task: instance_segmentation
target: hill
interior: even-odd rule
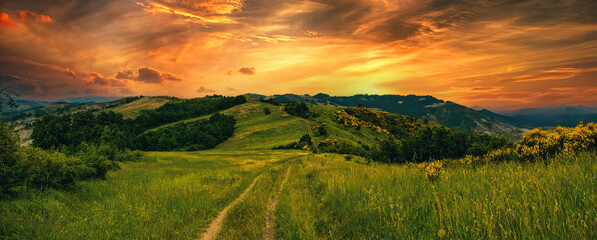
[[[370,129],[364,129],[361,131],[341,126],[333,120],[334,113],[340,109],[340,107],[316,105],[310,107],[318,116],[311,119],[306,119],[290,115],[283,111],[283,107],[267,103],[261,102],[250,97],[246,103],[221,111],[221,113],[233,116],[236,120],[235,130],[233,136],[216,147],[216,149],[225,150],[241,149],[250,150],[262,150],[271,149],[278,146],[285,145],[298,141],[303,135],[309,135],[313,141],[322,141],[329,137],[355,145],[359,145],[363,143],[373,143],[379,138],[388,138],[384,134],[376,133]],[[193,118],[163,125],[147,131],[154,131],[163,128],[173,126],[180,123],[187,123],[209,118],[209,115]],[[319,136],[313,132],[313,128],[325,124],[328,136]],[[270,114],[264,114],[266,108],[270,110]]]
[[[126,103],[117,105],[109,108],[105,108],[100,111],[111,111],[122,114],[125,119],[137,117],[141,111],[146,110],[150,110],[158,108],[171,101],[177,100],[175,98],[163,96],[157,96],[155,97],[140,97]]]
[[[321,93],[313,96],[290,94],[271,96],[267,98],[282,102],[304,102],[322,105],[330,105],[351,107],[360,105],[368,108],[377,109],[393,113],[411,116],[430,120],[449,127],[464,131],[471,132],[470,131],[494,134],[520,135],[524,132],[523,125],[512,122],[505,122],[494,118],[476,110],[448,101],[444,101],[431,96],[403,95],[365,95],[343,96],[331,96]]]

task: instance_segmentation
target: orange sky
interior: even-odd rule
[[[213,94],[236,95],[251,92],[263,94],[315,94],[321,92],[332,95],[373,94],[413,94],[430,95],[469,106],[483,106],[492,109],[506,109],[555,105],[597,105],[597,3],[593,0],[558,1],[554,0],[459,0],[328,0],[310,1],[288,0],[111,0],[97,1],[75,0],[15,0],[0,2],[0,88],[9,87],[26,98],[49,100],[81,96],[172,95],[180,97],[193,97]]]

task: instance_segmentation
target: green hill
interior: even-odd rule
[[[100,111],[113,111],[117,113],[121,113],[125,119],[137,117],[141,111],[146,110],[150,110],[158,108],[171,101],[175,101],[175,99],[170,97],[160,96],[154,97],[142,97],[133,101],[113,107],[103,109]]]
[[[304,102],[322,105],[328,104],[330,105],[351,107],[358,106],[363,106],[368,108],[377,109],[393,113],[431,120],[445,126],[468,132],[472,131],[477,132],[495,134],[520,135],[524,130],[517,124],[500,120],[492,117],[470,108],[448,101],[444,101],[431,96],[405,95],[366,95],[342,96],[332,96],[320,93],[313,96],[292,94],[274,95],[266,98],[282,102]]]
[[[305,119],[290,115],[283,111],[282,106],[278,106],[263,102],[253,99],[249,99],[247,103],[240,105],[221,111],[221,113],[233,116],[237,121],[235,128],[234,135],[229,139],[217,146],[216,149],[256,149],[268,149],[298,141],[303,135],[309,135],[314,142],[319,142],[329,138],[355,145],[368,144],[376,142],[381,138],[387,138],[386,134],[381,134],[372,129],[364,128],[359,130],[342,126],[333,120],[335,113],[342,108],[333,106],[310,105],[311,110],[318,116],[310,119]],[[182,122],[187,123],[209,118],[210,115],[207,115],[175,122],[157,127],[147,131],[154,131],[166,127],[170,127]],[[320,136],[313,132],[313,128],[325,124],[327,132],[327,136]],[[265,107],[269,109],[271,113],[267,115],[264,112]]]

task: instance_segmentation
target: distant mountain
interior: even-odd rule
[[[56,102],[76,103],[97,103],[108,102],[124,98],[125,97],[103,97],[99,96],[101,97],[80,97],[68,98],[55,101]]]
[[[314,104],[326,104],[349,107],[360,105],[369,108],[377,109],[393,113],[412,116],[435,121],[443,125],[465,131],[487,132],[493,134],[500,134],[519,135],[524,131],[520,126],[499,120],[482,112],[448,101],[444,101],[431,96],[404,95],[365,95],[343,96],[331,96],[321,93],[313,96],[291,94],[275,95],[268,97],[278,101],[285,102],[292,101],[299,102],[301,101]]]
[[[515,110],[497,111],[496,112],[503,115],[510,116],[516,116],[521,115],[525,116],[532,115],[576,115],[593,114],[597,114],[597,107],[589,107],[581,105],[577,106],[569,106],[563,105],[561,106],[553,106],[538,108],[527,108]]]
[[[593,107],[579,106],[567,106],[564,105],[560,106],[554,106],[539,108],[529,108],[506,111],[498,111],[498,113],[508,116],[511,120],[520,124],[528,125],[536,127],[547,127],[564,126],[571,127],[575,126],[580,122],[597,122],[597,108]]]

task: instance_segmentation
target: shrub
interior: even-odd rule
[[[118,165],[112,160],[110,158],[115,158],[115,153],[111,152],[108,147],[102,146],[98,147],[92,144],[82,143],[81,146],[80,151],[73,156],[79,157],[84,164],[92,170],[90,171],[82,172],[79,176],[80,179],[88,179],[97,178],[104,179],[107,172],[112,169],[118,168]]]
[[[524,134],[516,147],[516,154],[519,159],[527,161],[533,161],[550,157],[562,152],[569,153],[573,153],[585,151],[597,150],[597,124],[593,123],[585,124],[581,123],[574,128],[558,127],[546,130],[538,129],[534,129]]]
[[[18,159],[17,151],[19,150],[18,137],[10,126],[0,121],[0,194],[10,192],[15,186],[19,185],[19,173],[15,170]]]
[[[518,157],[514,150],[510,148],[506,148],[502,149],[497,149],[490,152],[483,156],[484,159],[488,162],[497,162],[514,161],[518,160]]]
[[[45,151],[39,148],[28,147],[23,149],[20,153],[19,169],[22,177],[20,180],[21,184],[27,187],[46,188],[69,188],[75,185],[75,183],[79,176],[87,174],[94,170],[82,163],[79,159],[68,156],[62,153]]]
[[[441,162],[439,161],[436,161],[432,162],[428,163],[430,164],[426,164],[425,171],[426,176],[429,181],[432,182],[438,180],[442,172],[442,168],[443,166]]]

